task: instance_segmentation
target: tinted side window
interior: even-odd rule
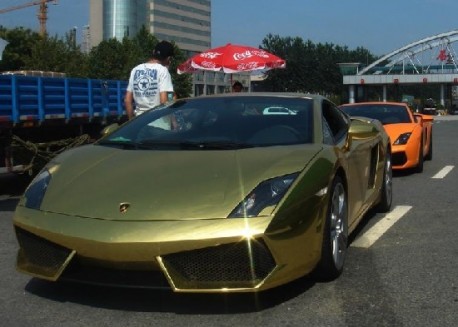
[[[323,130],[323,142],[324,144],[333,145],[334,143],[334,138],[328,124],[324,118],[323,120],[322,126]]]
[[[349,123],[346,117],[331,103],[327,101],[323,101],[322,106],[323,117],[327,124],[330,130],[335,141],[339,140],[346,135],[348,128]]]

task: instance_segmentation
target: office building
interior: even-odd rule
[[[101,41],[113,38],[120,40],[125,37],[131,37],[135,36],[142,26],[148,24],[148,0],[90,0],[90,41],[91,47],[98,45]]]
[[[90,0],[90,46],[95,46],[103,40],[107,40],[111,38],[116,38],[120,40],[124,37],[133,37],[144,24],[148,29],[159,40],[173,41],[189,56],[195,53],[203,51],[211,47],[211,0]]]
[[[149,2],[150,10],[149,23],[151,33],[159,39],[173,40],[188,56],[195,53],[203,51],[211,47],[211,0],[153,0]]]

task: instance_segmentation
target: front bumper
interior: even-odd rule
[[[85,258],[80,256],[74,251],[43,239],[20,228],[16,228],[16,234],[20,247],[17,264],[19,270],[49,280],[65,280],[95,284],[131,287],[162,288],[171,288],[176,291],[197,290],[209,292],[213,291],[245,289],[256,289],[276,267],[275,261],[263,240],[249,240],[169,254],[150,259],[150,265],[125,261],[121,264],[114,264],[104,260]]]
[[[178,292],[205,292],[258,291],[279,285],[286,279],[298,277],[290,274],[274,276],[285,264],[272,253],[268,244],[270,240],[264,233],[272,217],[241,219],[229,219],[169,222],[125,222],[78,218],[32,210],[19,206],[13,219],[19,247],[17,262],[17,269],[32,276],[53,281],[68,280],[103,285],[156,288],[170,288]]]
[[[401,145],[403,146],[396,145],[392,145],[392,168],[395,170],[407,169],[415,167],[418,165],[419,155],[418,151],[419,151],[418,147],[414,147],[413,144]]]

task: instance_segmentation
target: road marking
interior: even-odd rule
[[[435,179],[441,179],[445,177],[454,167],[455,166],[449,165],[451,166],[446,166],[437,173],[431,178]]]
[[[353,242],[352,242],[351,246],[364,248],[368,248],[374,244],[379,238],[401,218],[413,207],[409,206],[396,206],[392,211],[388,213],[378,222],[367,231],[359,237]]]

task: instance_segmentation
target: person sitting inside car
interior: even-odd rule
[[[243,88],[243,86],[241,82],[237,81],[232,85],[232,92],[233,92],[237,93],[242,92]]]

